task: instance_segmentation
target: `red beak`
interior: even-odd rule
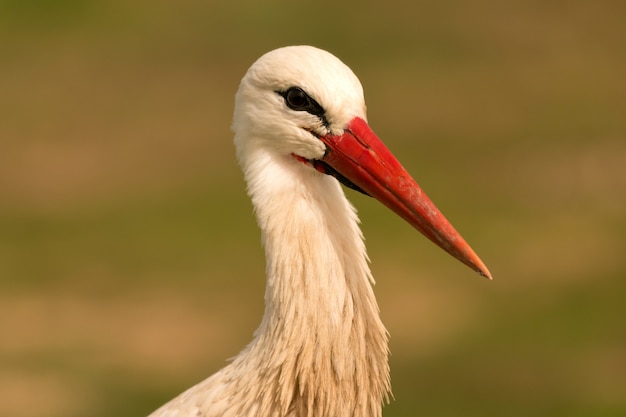
[[[350,122],[342,135],[336,136],[329,135],[321,138],[328,148],[327,153],[322,160],[353,184],[381,202],[409,223],[441,248],[480,274],[491,279],[490,273],[485,265],[461,236],[431,201],[416,182],[398,161],[363,119],[356,117]]]

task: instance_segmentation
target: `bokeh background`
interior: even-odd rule
[[[250,340],[263,312],[264,264],[259,235],[235,156],[229,128],[235,90],[247,67],[264,52],[288,44],[312,44],[332,51],[354,69],[364,86],[372,126],[488,264],[496,280],[487,282],[444,253],[373,200],[347,191],[360,212],[377,283],[376,292],[391,338],[391,363],[395,400],[385,408],[385,416],[626,416],[626,3],[619,1],[498,1],[492,0],[412,2],[332,1],[175,1],[1,0],[0,5],[0,416],[15,417],[142,416],[223,366]]]

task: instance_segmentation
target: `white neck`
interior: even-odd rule
[[[264,317],[254,339],[227,367],[190,390],[204,392],[205,403],[196,405],[206,416],[275,417],[380,417],[382,406],[390,392],[387,333],[379,317],[378,307],[371,287],[372,279],[356,212],[345,197],[339,184],[334,178],[317,172],[290,156],[279,156],[261,151],[248,152],[246,160],[240,158],[262,235],[267,261],[266,269],[267,281]],[[188,392],[187,398],[196,398]]]
[[[265,298],[266,306],[264,318],[253,342],[244,354],[249,361],[251,357],[266,369],[258,384],[269,394],[279,391],[282,403],[275,404],[284,410],[294,408],[296,416],[379,416],[383,400],[389,390],[387,333],[379,317],[378,307],[371,286],[372,279],[356,212],[344,195],[339,183],[331,177],[316,172],[290,156],[257,155],[252,158],[255,162],[244,166],[249,192],[253,200],[266,254],[267,285]]]

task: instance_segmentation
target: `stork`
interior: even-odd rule
[[[340,183],[377,199],[446,251],[485,277],[491,278],[488,269],[366,123],[366,109],[361,83],[349,68],[329,52],[309,46],[289,46],[270,51],[258,59],[245,74],[236,93],[233,127],[237,157],[244,174],[262,237],[266,258],[266,284],[264,317],[251,342],[224,368],[181,394],[154,412],[150,417],[381,417],[383,403],[389,399],[388,334],[381,320],[372,287],[374,283],[356,211],[346,198]]]

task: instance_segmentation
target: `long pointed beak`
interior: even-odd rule
[[[476,254],[427,196],[416,182],[398,161],[363,119],[356,117],[350,122],[342,135],[336,136],[330,135],[320,138],[327,146],[328,152],[321,160],[359,188],[382,203],[447,252],[480,274],[491,279],[491,275],[487,268]]]

